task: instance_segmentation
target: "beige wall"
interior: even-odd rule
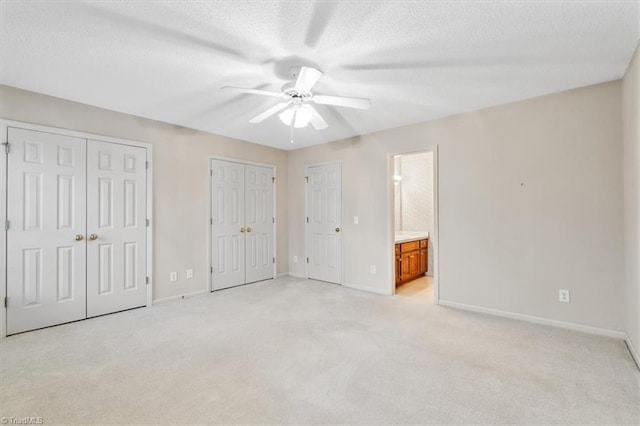
[[[640,207],[640,51],[640,47],[638,47],[622,82],[624,158],[624,182],[625,204],[624,208],[625,226],[625,273],[626,281],[625,292],[627,319],[626,317],[626,330],[637,353],[640,349]]]
[[[439,147],[439,247],[440,299],[618,331],[624,329],[623,272],[621,82],[615,81],[433,121],[371,134],[291,152],[289,156],[290,256],[304,257],[304,168],[306,164],[335,160],[344,160],[344,275],[346,284],[384,293],[391,289],[391,203],[394,189],[387,172],[393,169],[390,154],[419,151],[434,145]],[[572,299],[570,305],[558,302],[559,288],[570,289]],[[304,275],[304,264],[290,262],[290,272]],[[378,274],[369,274],[370,265],[376,265]],[[359,225],[353,225],[353,216],[359,216]]]
[[[208,228],[207,203],[209,156],[216,155],[275,165],[277,169],[277,272],[283,273],[288,271],[287,183],[287,152],[280,150],[176,126],[4,86],[0,86],[0,117],[8,119],[151,143],[153,147],[154,189],[154,277],[153,294],[154,300],[197,292],[207,288],[207,232]],[[178,282],[169,282],[170,271],[178,271],[179,277]],[[194,268],[194,279],[185,280],[186,268]]]

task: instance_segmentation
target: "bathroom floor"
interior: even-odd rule
[[[396,287],[396,296],[408,298],[422,299],[426,302],[433,303],[434,299],[433,294],[433,277],[429,276],[426,276],[407,282]]]

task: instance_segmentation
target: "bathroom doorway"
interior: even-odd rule
[[[438,303],[437,280],[437,150],[433,148],[425,151],[396,154],[391,157],[391,176],[393,188],[391,200],[393,263],[393,295],[423,300],[428,303]]]

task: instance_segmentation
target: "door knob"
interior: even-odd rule
[[[253,228],[247,227],[246,231],[249,233],[253,230],[251,229]]]
[[[240,228],[240,232],[243,233],[245,232],[245,228],[243,227],[244,228]]]
[[[75,240],[78,241],[82,241],[84,238],[85,237],[81,234],[76,234],[75,236]]]
[[[335,230],[335,232],[339,232],[342,230],[338,227],[336,227]]]
[[[98,238],[97,234],[90,234],[89,239],[93,241],[97,239]]]

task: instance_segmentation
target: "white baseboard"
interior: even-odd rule
[[[207,289],[200,290],[180,295],[172,296],[153,300],[152,305],[155,305],[167,303],[204,295],[210,293]]]
[[[292,277],[305,279],[306,278],[304,274],[301,274],[292,272],[288,272],[288,275]]]
[[[625,341],[629,349],[629,351],[639,369],[640,369],[640,352],[634,347],[633,343],[628,335],[628,334],[625,333]]]
[[[282,272],[284,273],[280,273],[276,275],[276,278],[279,278],[290,275],[290,273],[288,272]]]
[[[440,299],[439,305],[445,306],[457,309],[480,313],[507,318],[565,329],[603,336],[611,337],[623,340],[627,337],[625,332],[594,327],[573,323],[550,319],[500,310],[455,302]]]
[[[384,295],[389,295],[391,294],[387,291],[382,290],[374,288],[363,286],[358,284],[350,283],[344,283],[343,286],[349,288],[357,290],[362,291]]]

